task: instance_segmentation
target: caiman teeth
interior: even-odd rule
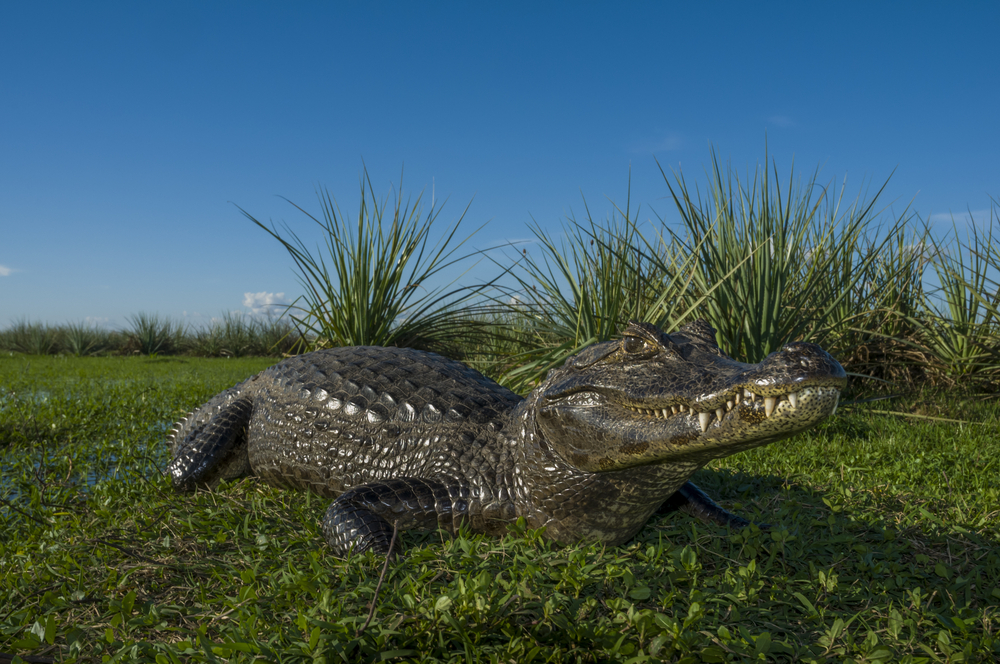
[[[700,425],[702,432],[706,432],[710,422],[711,422],[712,416],[709,412],[702,412],[698,414],[698,416]]]
[[[794,392],[784,395],[767,397],[756,394],[745,388],[740,388],[721,406],[713,410],[702,412],[697,411],[683,404],[679,404],[655,408],[643,408],[635,406],[627,406],[628,410],[658,419],[667,419],[675,415],[689,413],[697,416],[699,425],[702,432],[706,432],[713,420],[723,421],[727,413],[745,402],[749,405],[758,402],[763,401],[765,417],[770,417],[777,409],[782,402],[787,401],[791,409],[798,408],[802,392]],[[836,400],[831,415],[836,413],[837,406]],[[807,392],[813,388],[806,388]]]
[[[765,411],[765,416],[770,417],[774,410],[777,404],[778,399],[774,397],[764,397]]]

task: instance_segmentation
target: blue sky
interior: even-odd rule
[[[378,192],[387,193],[405,167],[404,190],[448,200],[440,219],[451,222],[469,203],[467,230],[489,222],[473,241],[479,247],[530,237],[531,220],[554,233],[568,213],[583,214],[582,195],[597,218],[624,202],[631,166],[633,202],[645,217],[677,218],[656,162],[682,170],[690,183],[703,183],[711,146],[742,173],[764,158],[765,141],[782,174],[793,164],[804,177],[820,167],[820,182],[847,180],[853,196],[866,182],[877,188],[896,169],[880,203],[901,211],[909,202],[923,217],[983,216],[1000,190],[1000,50],[996,43],[999,3],[523,3],[82,3],[6,2],[0,13],[0,328],[18,319],[56,323],[89,320],[112,327],[125,326],[127,316],[143,310],[198,325],[225,311],[245,311],[246,293],[298,295],[299,287],[291,261],[277,243],[241,215],[236,204],[262,220],[286,221],[308,237],[308,223],[281,196],[317,212],[316,187],[327,187],[347,212],[356,209],[359,172],[366,165]]]

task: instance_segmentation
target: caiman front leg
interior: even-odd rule
[[[253,409],[251,400],[242,394],[242,384],[221,393],[177,423],[168,436],[172,458],[166,470],[176,489],[190,490],[200,485],[215,486],[222,480],[238,478],[251,472],[247,450],[247,432]]]
[[[704,521],[730,527],[735,530],[751,525],[749,521],[722,508],[698,487],[688,480],[657,509],[657,514],[664,514],[679,510],[690,514]],[[758,524],[760,528],[765,529],[771,527],[767,524]]]
[[[453,533],[470,512],[469,491],[467,487],[435,479],[399,478],[382,482],[365,484],[353,488],[340,495],[327,510],[321,525],[324,534],[335,555],[342,556],[372,550],[381,555],[388,553],[394,525],[400,530],[409,529],[430,530],[441,528]]]

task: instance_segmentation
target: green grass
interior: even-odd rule
[[[362,632],[383,563],[371,554],[343,561],[330,556],[317,528],[327,501],[243,479],[212,492],[178,495],[157,472],[167,461],[163,435],[173,419],[275,359],[15,357],[0,359],[0,651],[61,661],[315,661],[670,662],[770,661],[991,662],[1000,656],[1000,450],[997,402],[958,399],[946,392],[841,409],[835,418],[811,433],[729,458],[698,473],[696,481],[729,508],[775,527],[729,533],[679,513],[652,519],[635,540],[621,547],[552,545],[537,533],[515,528],[503,539],[403,532],[404,557],[391,563],[370,625]],[[964,424],[874,414],[877,409],[962,420]]]
[[[279,356],[301,351],[305,345],[299,332],[288,318],[248,316],[240,312],[226,312],[201,328],[185,326],[166,317],[142,312],[128,317],[129,327],[124,330],[111,330],[84,323],[71,323],[53,326],[21,319],[0,332],[0,351],[29,355],[71,355],[75,356],[134,355],[162,356],[181,355],[208,357]]]

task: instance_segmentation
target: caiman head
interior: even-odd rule
[[[814,343],[791,342],[756,365],[740,363],[727,356],[715,343],[715,329],[700,319],[669,335],[650,323],[630,322],[620,340],[595,344],[569,359],[560,369],[552,370],[537,392],[536,421],[550,447],[571,465],[583,471],[600,472],[664,462],[704,462],[785,438],[814,425],[835,412],[840,392],[847,384],[845,371],[836,360]]]

